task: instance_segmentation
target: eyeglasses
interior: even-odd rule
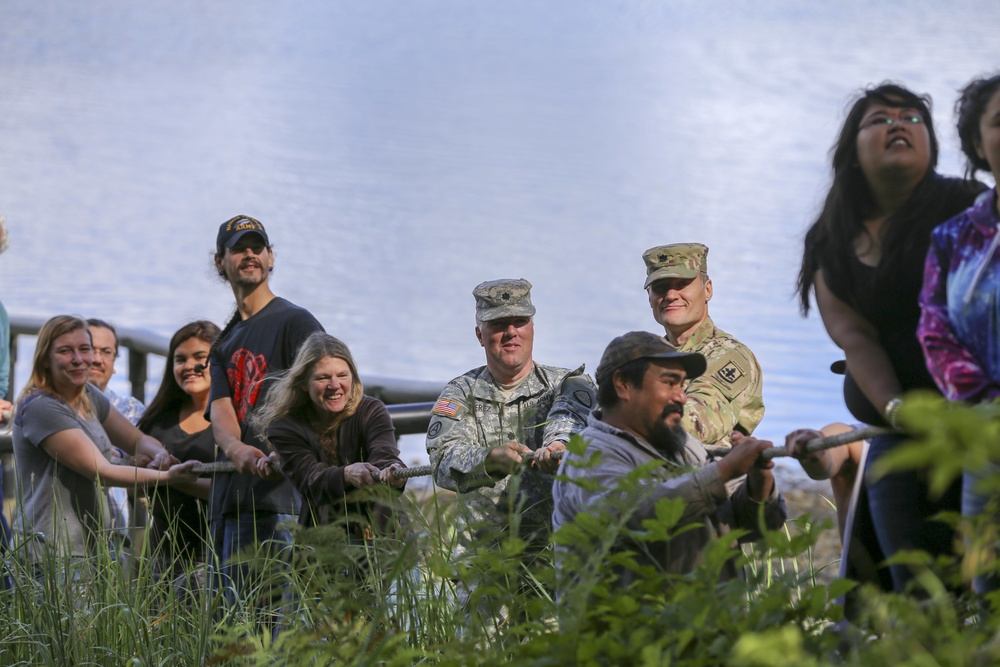
[[[113,359],[117,357],[117,353],[114,349],[110,348],[93,348],[93,356],[97,357],[98,356]]]
[[[861,128],[865,129],[882,125],[891,126],[897,123],[901,125],[918,125],[924,122],[923,118],[918,112],[906,110],[901,112],[897,115],[883,113],[870,117],[861,124]]]

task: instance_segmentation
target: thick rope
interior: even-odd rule
[[[897,430],[891,428],[868,426],[836,435],[819,437],[807,442],[805,448],[806,453],[813,453],[882,435],[899,434]],[[761,458],[768,460],[778,457],[792,456],[785,446],[769,448],[761,453]],[[706,451],[711,455],[717,457],[724,456],[730,451],[730,447],[718,446],[705,446]]]
[[[890,428],[868,426],[836,435],[820,437],[809,441],[804,448],[807,453],[813,453],[882,435],[894,434],[899,432]],[[193,472],[200,475],[235,472],[234,463],[227,462],[200,463],[192,467]],[[429,464],[419,466],[399,469],[394,472],[397,479],[405,479],[432,475],[433,469]],[[785,446],[768,448],[761,454],[761,458],[768,460],[779,457],[786,457],[791,455]],[[722,457],[730,452],[732,448],[721,446],[705,446],[706,451],[713,457]],[[527,463],[533,460],[534,452],[529,451],[522,454],[522,460]],[[127,464],[125,459],[113,459],[112,463]],[[553,458],[560,459],[563,452],[555,452]],[[380,474],[372,474],[376,480],[380,482]]]

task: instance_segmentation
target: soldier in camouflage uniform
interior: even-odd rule
[[[665,328],[665,339],[681,352],[698,352],[705,356],[708,366],[705,373],[691,381],[686,389],[687,401],[683,423],[685,430],[706,444],[730,446],[730,435],[735,430],[749,436],[763,418],[762,377],[760,366],[750,349],[735,338],[717,327],[708,314],[708,302],[712,296],[712,283],[707,273],[707,246],[697,243],[683,243],[653,247],[642,253],[647,275],[645,285],[654,319]]]
[[[490,548],[506,529],[513,511],[520,516],[520,535],[533,545],[545,545],[550,532],[553,474],[558,464],[551,454],[564,449],[571,435],[582,430],[595,401],[596,387],[582,367],[572,370],[534,364],[532,357],[534,307],[530,299],[531,283],[520,278],[483,282],[472,291],[476,302],[476,335],[486,354],[486,365],[470,371],[448,383],[433,410],[426,442],[437,485],[458,492],[461,508],[458,521],[463,551],[476,544]],[[533,465],[522,467],[522,453],[536,451]]]

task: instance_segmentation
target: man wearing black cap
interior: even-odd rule
[[[324,329],[309,312],[275,295],[269,287],[269,276],[274,267],[274,257],[266,230],[260,222],[247,216],[237,216],[220,225],[214,260],[219,276],[229,283],[236,299],[236,312],[213,344],[209,356],[211,380],[210,417],[221,460],[232,461],[237,473],[217,473],[213,481],[211,502],[213,541],[225,575],[238,575],[225,562],[245,547],[269,540],[288,541],[291,535],[278,524],[293,520],[298,511],[299,500],[292,486],[273,465],[275,458],[262,434],[249,427],[249,419],[258,405],[262,405],[268,388],[265,378],[290,367],[300,345],[310,334]]]
[[[774,463],[757,458],[772,443],[736,434],[730,454],[712,461],[701,443],[685,432],[681,424],[686,400],[684,382],[700,375],[706,370],[706,359],[698,352],[680,352],[652,333],[632,332],[614,339],[605,351],[597,371],[599,410],[593,412],[581,436],[588,444],[584,455],[569,453],[563,459],[554,488],[553,529],[573,521],[578,513],[587,512],[606,516],[630,513],[627,526],[641,531],[643,521],[654,517],[657,500],[676,497],[686,502],[679,525],[697,524],[668,542],[620,545],[635,551],[639,565],[653,565],[672,574],[692,571],[710,541],[724,536],[736,527],[758,534],[758,511],[763,504],[765,526],[770,529],[780,528],[786,517],[784,500],[777,489],[771,470]],[[645,483],[626,491],[623,481],[638,468],[653,462],[662,463]],[[622,565],[615,572],[624,587],[636,574]],[[731,561],[723,571],[723,579],[737,576]],[[587,460],[597,453],[593,466]]]

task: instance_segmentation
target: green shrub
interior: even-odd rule
[[[625,523],[648,469],[622,481],[633,490],[612,513],[581,516],[552,537],[563,569],[556,572],[554,548],[531,549],[511,532],[484,548],[461,551],[450,518],[459,500],[444,492],[418,502],[412,495],[377,497],[393,511],[394,525],[366,540],[348,536],[346,517],[328,526],[296,531],[290,566],[267,556],[253,559],[255,577],[246,598],[228,606],[206,590],[186,595],[152,573],[152,553],[139,554],[136,576],[129,576],[106,552],[72,566],[50,557],[38,578],[10,558],[18,586],[0,593],[0,665],[261,665],[266,667],[332,665],[738,665],[990,665],[1000,663],[1000,626],[981,601],[950,592],[977,571],[996,571],[996,525],[991,516],[968,522],[951,517],[971,539],[964,569],[916,555],[927,567],[918,577],[922,597],[902,597],[865,588],[857,589],[859,617],[845,624],[839,599],[854,583],[821,584],[809,553],[820,532],[832,526],[800,518],[742,548],[721,540],[711,545],[693,572],[677,576],[642,565],[618,539],[627,535],[631,550],[679,534],[680,504],[664,499],[638,531]],[[892,466],[931,466],[934,488],[941,488],[967,465],[998,458],[1000,443],[996,406],[971,410],[917,395],[907,399],[899,416],[916,437],[889,459]],[[629,568],[643,575],[624,590],[614,580],[614,567]],[[725,562],[735,562],[745,577],[719,583]],[[270,595],[263,620],[252,610],[262,595]],[[268,628],[277,621],[281,630],[275,638]]]

